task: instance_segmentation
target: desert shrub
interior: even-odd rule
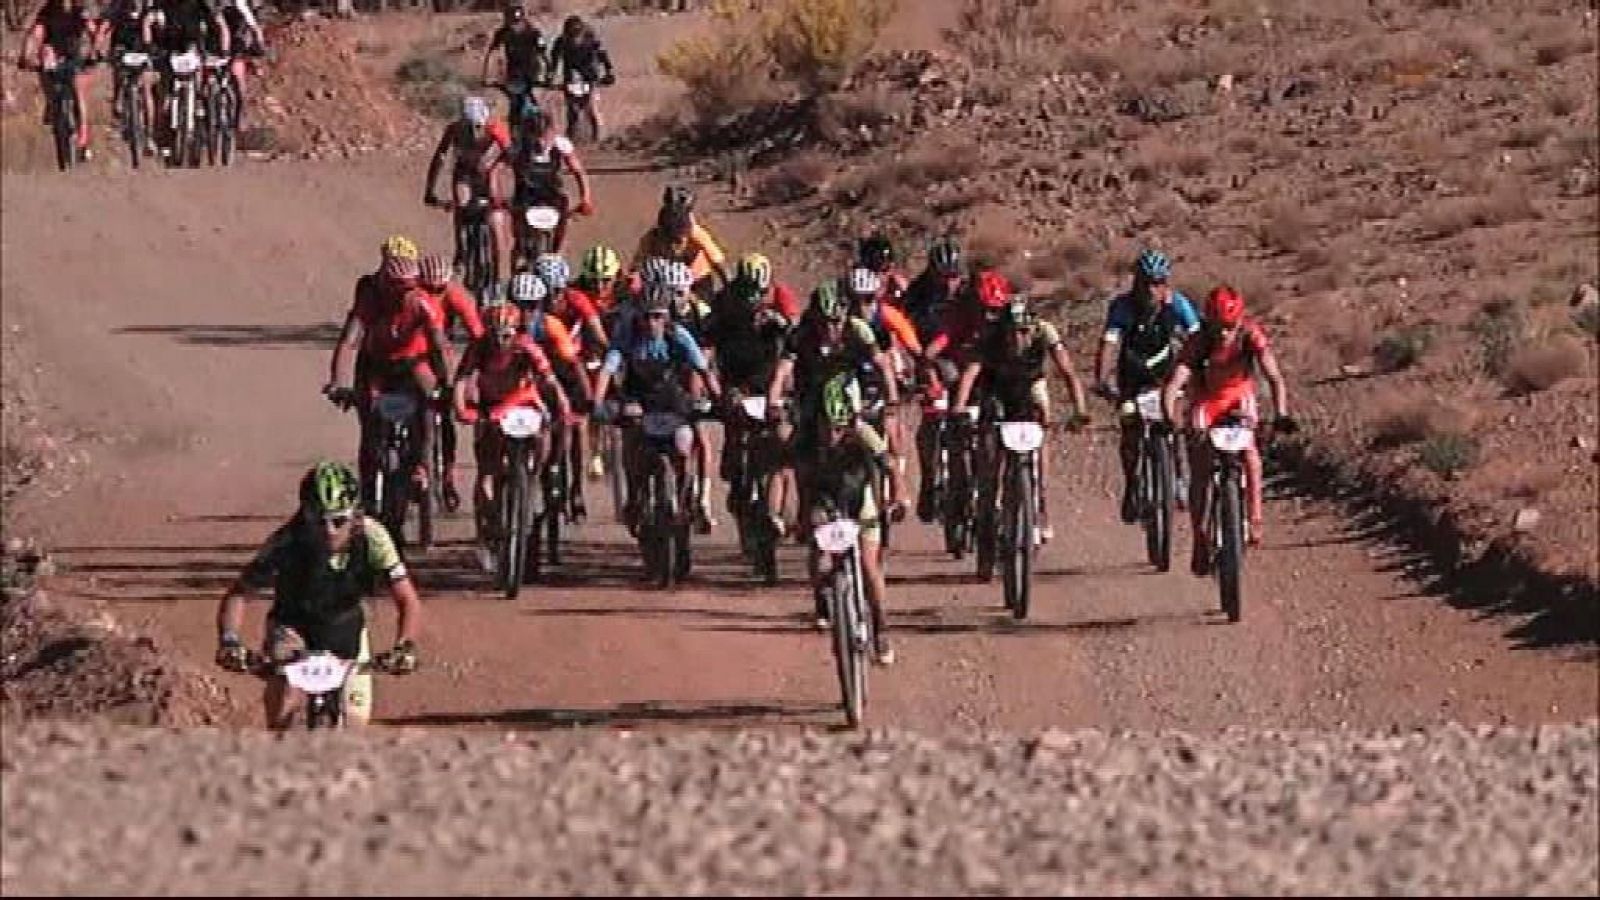
[[[1504,187],[1487,196],[1452,199],[1436,205],[1422,216],[1421,230],[1424,237],[1437,239],[1450,237],[1472,228],[1493,227],[1539,217],[1538,211],[1524,190]]]
[[[835,89],[850,77],[876,43],[879,35],[894,11],[896,0],[784,0],[768,12],[763,24],[765,46],[784,77],[813,94]]]
[[[1315,229],[1299,206],[1288,202],[1278,202],[1268,207],[1265,215],[1256,222],[1257,236],[1263,245],[1279,253],[1292,253],[1299,249]]]
[[[416,49],[396,67],[394,76],[400,87],[400,94],[418,111],[438,119],[452,119],[459,114],[460,101],[470,90],[465,78],[446,58],[442,48]]]
[[[967,0],[962,9],[955,38],[980,70],[1008,69],[1032,72],[1058,65],[1060,60],[1057,50],[1070,31],[1070,16],[1061,0]],[[1081,62],[1092,71],[1117,65],[1114,60],[1084,54]]]
[[[684,86],[691,109],[702,122],[709,122],[751,107],[771,97],[770,58],[760,33],[751,23],[751,17],[740,14],[739,5],[725,0],[718,0],[713,10],[713,25],[710,33],[685,37],[657,56],[657,65],[661,72]]]
[[[1487,302],[1468,323],[1467,329],[1477,340],[1484,370],[1490,377],[1499,377],[1504,371],[1513,350],[1524,337],[1527,329],[1526,312],[1522,305],[1508,298],[1500,297]]]
[[[1373,351],[1374,359],[1383,370],[1392,372],[1410,368],[1420,361],[1432,344],[1433,336],[1432,326],[1427,323],[1419,323],[1400,329],[1381,338]]]
[[[1527,394],[1546,390],[1582,373],[1585,363],[1586,351],[1578,341],[1566,335],[1558,335],[1540,343],[1525,347],[1514,352],[1507,361],[1503,379],[1507,389],[1516,394]]]
[[[827,183],[833,167],[820,155],[809,153],[782,163],[766,173],[756,183],[750,199],[757,206],[780,205],[802,199],[818,191]]]
[[[1477,464],[1479,449],[1477,441],[1469,435],[1446,432],[1433,435],[1422,441],[1418,448],[1418,461],[1427,469],[1444,478],[1451,478]]]

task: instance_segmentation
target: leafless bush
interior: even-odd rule
[[[1257,236],[1263,245],[1279,253],[1295,253],[1313,233],[1314,227],[1300,206],[1288,201],[1281,201],[1270,204],[1261,218],[1256,221]]]
[[[1527,394],[1549,389],[1568,379],[1582,374],[1586,363],[1586,351],[1578,341],[1566,335],[1557,335],[1544,342],[1516,351],[1508,360],[1504,381],[1508,389],[1514,394]]]
[[[750,199],[756,206],[771,206],[789,203],[802,199],[815,193],[827,184],[832,168],[829,162],[817,153],[807,153],[782,163],[763,175],[757,182]]]
[[[1526,192],[1515,187],[1504,187],[1487,196],[1451,199],[1441,202],[1424,213],[1420,224],[1423,238],[1437,239],[1450,237],[1472,228],[1493,227],[1539,217],[1539,212]]]
[[[1373,350],[1374,359],[1383,370],[1391,372],[1403,370],[1415,366],[1432,346],[1434,336],[1431,324],[1424,322],[1403,327],[1382,337]]]
[[[1398,393],[1380,397],[1372,403],[1367,429],[1372,446],[1381,448],[1402,446],[1421,442],[1447,435],[1463,435],[1471,432],[1475,417],[1465,408],[1421,394],[1409,393]]]

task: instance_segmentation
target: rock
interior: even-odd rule
[[[1230,93],[1234,85],[1234,77],[1231,72],[1225,73],[1218,78],[1215,85],[1215,90],[1219,93]]]
[[[1513,530],[1520,533],[1530,532],[1540,522],[1541,514],[1537,509],[1529,507],[1518,510],[1513,519]]]

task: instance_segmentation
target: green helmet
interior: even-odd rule
[[[848,316],[848,307],[845,299],[841,293],[836,279],[828,279],[819,284],[811,295],[811,305],[818,315],[827,320],[842,320]]]
[[[320,461],[307,471],[300,483],[300,501],[302,509],[313,515],[319,516],[353,512],[358,507],[360,490],[357,478],[344,464],[330,461]]]
[[[837,426],[847,425],[854,419],[859,408],[859,389],[855,380],[850,374],[844,373],[833,377],[824,384],[822,393],[823,411],[826,420],[830,425]]]

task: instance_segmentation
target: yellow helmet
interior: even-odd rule
[[[764,291],[770,287],[772,281],[773,273],[771,261],[764,255],[760,253],[749,253],[739,260],[735,275],[736,279]]]
[[[420,256],[419,248],[412,240],[405,236],[396,234],[384,239],[380,249],[381,255],[386,259],[401,259],[418,260]]]
[[[621,269],[621,261],[615,250],[605,245],[597,244],[590,248],[582,257],[581,276],[591,283],[605,282],[617,277]]]

